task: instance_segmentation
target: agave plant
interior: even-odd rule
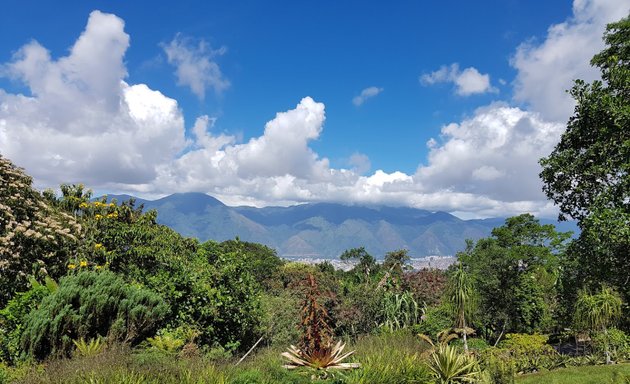
[[[290,369],[301,367],[308,367],[316,369],[350,369],[359,367],[358,363],[342,363],[342,361],[354,353],[354,351],[343,354],[344,344],[340,342],[333,346],[332,339],[332,330],[329,324],[329,317],[327,311],[317,300],[321,295],[312,273],[307,280],[306,295],[302,305],[301,318],[299,325],[302,335],[298,347],[291,345],[287,352],[280,354],[289,361],[284,367]]]
[[[458,353],[456,349],[446,344],[440,344],[438,348],[431,355],[428,363],[428,367],[436,378],[438,383],[443,384],[466,383],[472,383],[477,381],[480,377],[481,371],[474,357],[464,354]]]
[[[340,341],[334,346],[330,346],[311,351],[303,351],[292,345],[289,348],[287,352],[282,353],[282,356],[288,359],[289,363],[283,366],[288,369],[292,369],[300,367],[307,367],[315,369],[352,369],[360,367],[360,363],[343,363],[342,361],[353,354],[354,350],[344,354],[343,351],[345,344]]]

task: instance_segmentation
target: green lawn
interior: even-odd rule
[[[620,364],[609,366],[594,366],[574,367],[539,373],[524,375],[516,378],[516,383],[521,384],[537,384],[535,383],[555,384],[630,384],[630,364]]]

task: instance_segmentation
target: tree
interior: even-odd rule
[[[344,261],[348,261],[353,260],[357,263],[353,269],[355,273],[357,272],[364,276],[366,280],[369,279],[370,273],[374,271],[377,266],[375,258],[366,251],[364,247],[354,248],[345,251],[340,255],[340,260]]]
[[[410,257],[407,249],[401,249],[395,251],[387,252],[383,264],[383,268],[390,273],[394,278],[401,279],[404,271],[409,270],[413,267],[409,266]]]
[[[472,275],[479,298],[479,319],[489,337],[500,339],[505,332],[518,333],[528,333],[548,329],[554,312],[560,263],[570,233],[557,233],[553,225],[542,225],[530,213],[506,219],[505,225],[494,229],[490,238],[481,239],[475,244],[469,241],[466,251],[458,253],[458,258],[468,272]]]
[[[66,273],[66,265],[69,259],[76,257],[78,245],[82,236],[82,227],[75,217],[60,209],[32,187],[32,178],[5,158],[0,155],[0,307],[4,307],[16,292],[24,291],[28,288],[29,276],[34,276],[40,279],[47,276],[57,279]]]
[[[579,296],[576,304],[575,315],[575,325],[590,332],[601,331],[605,334],[605,352],[607,365],[611,363],[607,337],[608,333],[607,329],[621,316],[621,306],[622,302],[619,296],[610,288],[602,287],[600,293],[591,295],[583,291]]]
[[[452,309],[452,313],[454,320],[454,326],[457,333],[462,333],[463,337],[464,351],[468,352],[467,336],[469,332],[469,327],[476,305],[474,283],[471,275],[465,270],[461,261],[460,261],[457,268],[451,277],[447,297],[447,301]]]
[[[630,17],[608,25],[604,37],[607,47],[601,52],[593,57],[591,64],[601,69],[603,81],[595,81],[590,85],[581,80],[576,81],[570,93],[577,103],[574,114],[569,120],[566,131],[552,153],[547,157],[540,160],[543,169],[540,175],[544,183],[543,189],[549,198],[560,206],[562,219],[569,216],[581,221],[592,213],[594,208],[603,204],[611,208],[623,208],[627,213],[630,208],[630,180],[627,175],[630,168],[630,79]]]
[[[570,93],[577,103],[574,114],[570,119],[560,141],[549,156],[540,160],[543,169],[540,175],[544,184],[543,189],[547,196],[559,206],[561,220],[571,217],[579,221],[581,235],[568,253],[576,270],[567,271],[575,282],[593,288],[604,282],[619,290],[627,301],[630,297],[630,283],[627,272],[630,268],[630,258],[627,251],[630,247],[630,137],[630,16],[617,22],[609,24],[604,35],[606,47],[591,60],[591,65],[600,69],[602,80],[588,84],[581,80],[576,81]],[[575,286],[571,295],[576,297],[579,286]]]

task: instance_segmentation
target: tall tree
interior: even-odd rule
[[[575,113],[568,122],[567,129],[552,153],[540,161],[543,168],[540,175],[544,183],[543,190],[559,207],[561,220],[570,217],[578,220],[582,232],[576,243],[571,246],[569,256],[574,259],[572,265],[578,270],[570,271],[572,281],[594,288],[603,282],[619,290],[628,302],[630,298],[630,257],[628,251],[630,247],[630,42],[630,16],[617,22],[609,24],[604,35],[606,47],[591,60],[591,64],[600,69],[602,80],[588,84],[581,80],[576,81],[570,93],[576,101]],[[572,297],[576,299],[578,286],[573,289]]]
[[[474,245],[469,241],[466,251],[458,253],[458,258],[473,277],[479,297],[479,319],[487,337],[498,339],[506,332],[527,332],[544,331],[549,327],[555,304],[557,283],[561,257],[570,234],[556,232],[553,225],[542,225],[530,213],[506,219],[505,225],[494,229],[490,238],[481,239]]]
[[[340,260],[345,261],[355,261],[356,263],[355,267],[353,268],[353,272],[358,273],[367,280],[372,272],[374,272],[377,267],[376,259],[366,251],[364,247],[359,247],[346,250],[340,255]]]
[[[452,309],[452,313],[454,320],[454,325],[456,332],[461,333],[463,337],[464,350],[468,353],[468,348],[467,337],[470,331],[471,318],[475,310],[476,303],[475,296],[474,281],[469,273],[465,270],[461,261],[460,261],[457,268],[451,277],[447,298],[448,302]]]
[[[603,332],[605,336],[605,347],[606,363],[610,365],[611,361],[608,343],[608,334],[607,329],[617,321],[621,315],[621,308],[622,302],[620,298],[614,291],[609,288],[603,287],[599,293],[593,295],[583,292],[580,294],[576,304],[575,317],[575,324],[581,328],[593,332]]]

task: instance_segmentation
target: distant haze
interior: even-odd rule
[[[464,249],[466,239],[476,240],[490,235],[492,229],[503,224],[505,217],[480,220],[462,220],[449,213],[399,207],[346,205],[328,203],[306,204],[287,207],[230,207],[215,198],[203,193],[178,193],[156,200],[136,199],[137,204],[144,204],[145,209],[156,209],[158,213],[158,222],[168,226],[185,236],[197,238],[201,241],[211,240],[222,241],[238,237],[244,241],[261,243],[277,250],[279,256],[295,259],[335,259],[346,249],[363,246],[371,254],[380,260],[386,252],[398,249],[408,249],[411,257],[418,258],[430,256],[451,256]],[[577,228],[573,222],[559,223],[559,230],[577,232]],[[120,202],[130,199],[130,195],[109,195],[108,198]],[[558,224],[548,219],[540,222]]]

